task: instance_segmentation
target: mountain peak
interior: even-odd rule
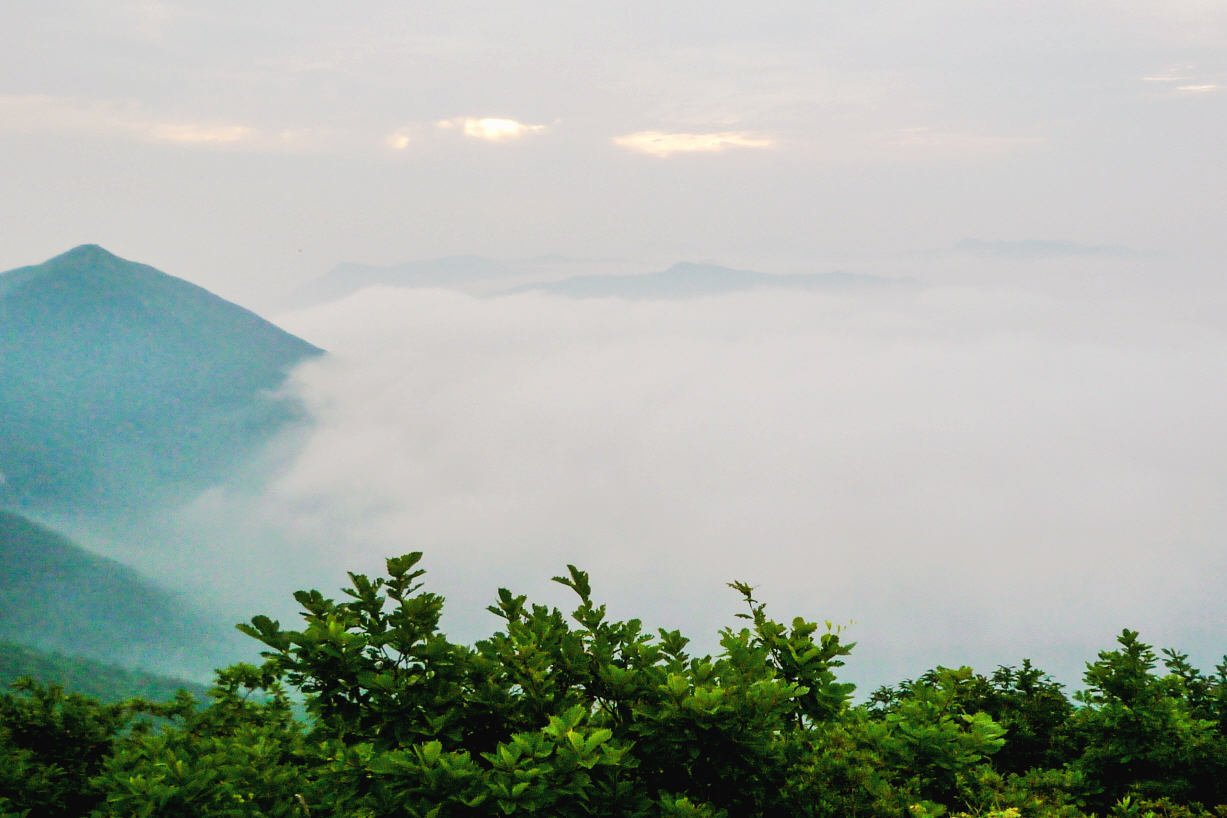
[[[89,262],[108,261],[125,261],[97,244],[84,244],[76,247],[51,259],[50,262],[61,261],[85,261]]]
[[[191,283],[136,262],[121,259],[97,245],[81,245],[46,262],[0,274],[0,472],[7,478],[0,488],[0,503],[43,508],[133,507],[141,490],[153,495],[167,487],[196,486],[215,480],[301,413],[294,403],[271,399],[292,367],[322,351],[250,312]]]
[[[0,298],[10,295],[13,291],[42,280],[60,278],[70,280],[80,285],[82,277],[94,283],[110,281],[118,274],[137,271],[137,275],[148,275],[152,268],[120,258],[97,244],[83,244],[39,264],[0,272]],[[173,278],[157,272],[157,275],[168,279]]]

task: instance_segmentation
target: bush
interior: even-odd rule
[[[720,816],[1074,818],[1081,816],[1227,817],[1227,746],[1223,738],[1224,667],[1206,677],[1176,651],[1166,651],[1162,676],[1157,655],[1130,630],[1088,667],[1085,690],[1069,700],[1059,685],[1027,662],[983,676],[967,668],[937,668],[914,680],[878,690],[864,706],[851,704],[852,688],[834,675],[852,649],[837,630],[797,618],[787,625],[774,621],[746,584],[731,584],[747,603],[744,627],[722,630],[718,656],[693,656],[678,632],[646,633],[638,620],[614,621],[593,600],[588,576],[574,567],[556,580],[575,591],[579,604],[569,617],[501,588],[492,610],[502,621],[501,630],[469,647],[451,642],[438,630],[444,599],[420,589],[419,553],[389,560],[387,578],[354,575],[342,601],[300,591],[304,625],[291,631],[260,615],[240,628],[266,645],[264,666],[238,665],[219,672],[206,708],[186,694],[166,706],[137,701],[107,705],[27,681],[0,699],[0,818],[47,816],[254,818],[457,818],[516,815],[716,818]]]

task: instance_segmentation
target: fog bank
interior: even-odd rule
[[[196,503],[194,520],[240,527],[232,542],[239,571],[225,578],[243,604],[285,613],[284,596],[294,581],[337,587],[344,569],[378,571],[384,556],[423,549],[431,586],[450,599],[448,627],[458,638],[475,639],[495,624],[482,610],[501,584],[556,604],[569,604],[566,591],[547,582],[569,562],[588,569],[614,614],[686,631],[710,650],[716,628],[736,624],[737,598],[723,583],[737,578],[755,584],[775,615],[849,623],[858,647],[847,674],[860,682],[883,683],[941,663],[990,667],[1029,656],[1067,681],[1124,626],[1211,660],[1223,646],[1224,488],[1227,337],[1211,323],[1179,320],[1137,298],[1124,304],[1017,289],[934,286],[889,293],[754,292],[684,301],[573,300],[531,293],[489,300],[442,290],[367,289],[337,303],[281,317],[282,325],[333,353],[298,370],[293,384],[317,422],[279,474],[266,485],[217,490]],[[191,568],[202,582],[211,569]]]

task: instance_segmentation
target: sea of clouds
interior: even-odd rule
[[[1224,642],[1223,576],[1227,481],[1227,338],[1218,323],[1151,306],[1145,297],[1112,300],[1044,289],[948,284],[825,293],[762,291],[675,301],[574,300],[537,293],[486,299],[446,290],[371,288],[332,304],[278,317],[281,325],[332,353],[297,370],[291,387],[313,416],[269,478],[209,492],[180,518],[220,557],[178,572],[191,585],[216,587],[223,564],[237,605],[288,615],[288,589],[309,585],[336,590],[347,569],[378,573],[384,556],[422,549],[431,588],[449,597],[447,628],[459,639],[477,639],[497,623],[484,609],[501,585],[554,605],[570,605],[569,592],[547,581],[571,562],[588,570],[612,614],[685,631],[706,651],[741,608],[728,580],[753,583],[773,614],[850,625],[846,637],[859,643],[845,675],[864,684],[886,683],[941,663],[987,668],[1029,657],[1067,682],[1125,626],[1212,663]]]

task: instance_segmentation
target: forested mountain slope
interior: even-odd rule
[[[194,285],[141,264],[123,260],[94,245],[84,245],[41,264],[0,273],[0,504],[76,515],[135,509],[176,487],[198,487],[215,479],[297,415],[293,404],[269,397],[293,366],[321,351],[246,310]]]
[[[28,677],[40,683],[62,685],[66,691],[94,697],[105,702],[114,702],[137,697],[155,701],[165,701],[173,698],[178,690],[184,689],[204,702],[207,688],[200,684],[180,679],[125,668],[109,663],[37,650],[11,642],[0,642],[0,688],[6,688],[19,679]]]
[[[0,510],[0,640],[127,666],[205,677],[216,664],[234,656],[223,647],[231,632],[223,623],[210,622],[174,596],[120,563],[90,553],[67,538],[16,513]]]

